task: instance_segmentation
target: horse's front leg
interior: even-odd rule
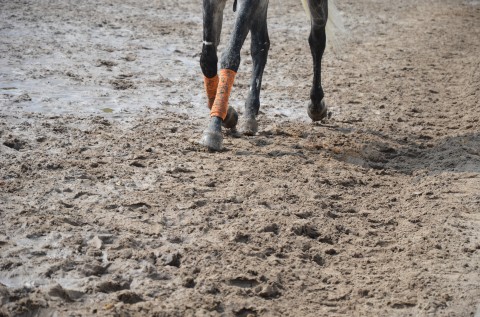
[[[223,12],[226,4],[226,0],[203,0],[203,42],[202,51],[200,59],[200,64],[204,78],[204,86],[207,98],[208,107],[211,111],[216,97],[219,80],[219,76],[217,72],[218,57],[217,56],[217,48],[219,44],[223,18]],[[201,142],[214,148],[222,145],[215,145],[217,139],[221,139],[221,123],[213,122],[216,126],[209,126],[207,138],[203,137]]]
[[[253,64],[253,68],[250,89],[245,105],[244,119],[241,130],[245,135],[254,135],[258,129],[258,125],[256,119],[260,106],[260,93],[263,73],[267,60],[268,53],[270,45],[267,26],[267,18],[268,0],[261,0],[257,11],[253,19],[251,27],[251,53]]]
[[[309,38],[309,43],[313,59],[314,72],[313,79],[313,83],[310,94],[311,102],[308,107],[308,115],[313,121],[317,121],[321,120],[327,116],[327,107],[324,101],[324,92],[321,83],[321,64],[322,58],[326,45],[326,36],[325,29],[328,17],[328,0],[309,0],[309,5],[311,16],[311,32]]]
[[[208,103],[208,108],[211,109],[214,101],[218,84],[217,65],[218,61],[217,52],[217,48],[219,44],[223,18],[223,11],[227,0],[203,0],[203,42],[202,51],[200,59],[200,64],[204,77],[204,82]]]
[[[235,77],[240,64],[240,51],[250,28],[252,21],[252,17],[258,7],[258,0],[238,0],[237,13],[232,36],[221,58],[221,68],[218,74],[219,78],[217,90],[210,114],[211,118],[209,124],[202,137],[201,143],[212,150],[222,150],[223,139],[221,131],[222,123],[227,127],[235,126],[237,114],[234,109],[228,106],[228,102]]]

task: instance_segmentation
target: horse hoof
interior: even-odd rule
[[[213,151],[218,151],[222,150],[223,146],[223,137],[221,129],[221,118],[217,117],[212,117],[208,127],[204,132],[200,141],[198,142],[202,145]]]
[[[228,129],[233,129],[236,127],[238,120],[238,114],[234,108],[229,106],[228,109],[226,118],[223,121],[223,126]]]
[[[327,107],[323,99],[322,99],[319,105],[315,105],[312,103],[309,104],[307,112],[312,121],[319,121],[327,117]]]
[[[200,139],[200,144],[206,147],[210,150],[215,151],[221,151],[223,148],[223,138],[222,133],[205,131],[202,136],[201,141]]]
[[[258,124],[255,118],[249,118],[244,121],[243,122],[241,126],[241,133],[248,136],[252,136],[256,134],[258,130]]]

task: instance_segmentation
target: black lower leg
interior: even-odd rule
[[[251,28],[251,54],[253,62],[253,68],[250,89],[245,105],[245,116],[249,118],[254,118],[258,113],[260,106],[260,94],[263,74],[266,63],[270,45],[267,26],[267,4],[256,17]]]
[[[218,62],[217,51],[217,47],[219,43],[223,17],[223,11],[227,0],[203,0],[203,42],[202,51],[200,59],[200,65],[204,76],[211,79],[217,75],[217,66]],[[221,133],[222,119],[218,117],[212,117],[207,128],[204,132],[200,142],[202,144],[208,148],[214,150],[220,150],[222,147],[222,135]]]
[[[313,59],[314,75],[313,79],[313,83],[310,96],[313,103],[318,103],[323,99],[324,95],[323,89],[321,83],[321,63],[326,44],[326,40],[325,27],[319,27],[313,26],[311,32],[309,39],[309,42]]]
[[[200,61],[200,65],[204,76],[208,78],[213,78],[216,74],[217,76],[217,68],[218,58],[216,52],[216,48],[209,46],[203,45]]]
[[[311,102],[308,108],[308,114],[313,121],[317,121],[326,117],[327,113],[327,108],[324,102],[324,92],[321,83],[321,64],[326,45],[326,37],[325,28],[328,16],[327,0],[314,1],[310,0],[309,4],[312,16],[311,31],[309,38],[309,43],[313,60],[314,75],[313,76],[313,82],[310,95]]]
[[[217,73],[217,66],[218,62],[217,51],[217,47],[219,43],[222,24],[223,16],[223,12],[226,0],[203,0],[203,42],[202,51],[200,59],[200,66],[205,77],[210,78],[214,77]]]

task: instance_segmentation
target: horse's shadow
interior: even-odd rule
[[[387,135],[381,135],[375,132],[366,132],[366,135],[358,140],[355,149],[349,149],[343,152],[333,154],[336,159],[353,164],[376,169],[390,169],[406,174],[410,174],[416,171],[423,170],[433,173],[451,172],[458,173],[480,173],[480,133],[476,132],[444,137],[439,139],[434,139],[427,136],[412,135],[401,140],[395,139]]]
[[[253,138],[240,135],[231,135],[226,139],[236,140],[240,139],[249,143],[230,144],[223,151],[240,156],[262,156],[270,158],[285,156],[291,156],[302,157],[306,160],[313,160],[316,154],[325,153],[337,160],[345,163],[380,170],[391,170],[406,174],[411,174],[417,171],[425,171],[435,174],[444,172],[463,173],[480,173],[480,133],[476,131],[438,138],[434,138],[422,133],[399,136],[392,132],[381,132],[348,125],[317,123],[313,123],[314,127],[288,121],[278,124],[265,119],[264,125],[274,125],[273,129],[266,129]]]

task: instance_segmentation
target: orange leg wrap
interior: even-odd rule
[[[210,113],[211,117],[215,116],[219,117],[223,120],[226,118],[228,109],[228,100],[231,92],[235,77],[236,72],[228,69],[221,69],[219,72],[219,82],[217,90],[215,99]]]
[[[220,76],[216,75],[214,77],[210,78],[204,76],[204,85],[207,96],[208,102],[208,108],[211,109],[213,105],[215,98],[218,85],[219,81],[219,77]]]

